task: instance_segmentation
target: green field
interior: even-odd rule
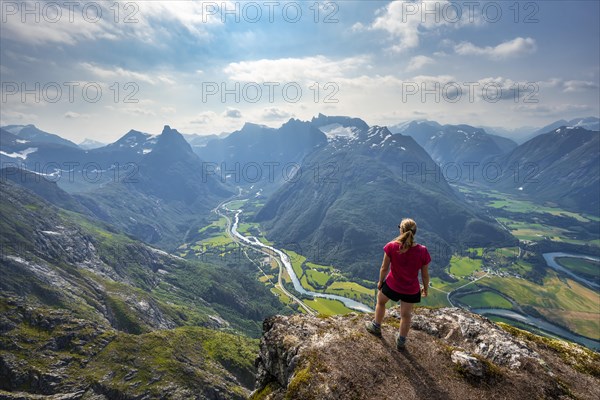
[[[482,259],[474,259],[466,257],[452,256],[450,263],[450,273],[457,277],[465,277],[470,275],[477,270],[481,268],[482,263]]]
[[[576,273],[580,273],[592,276],[597,276],[600,272],[600,262],[581,258],[569,257],[556,257],[556,262],[562,266]]]
[[[256,224],[244,223],[239,223],[238,226],[238,232],[245,236],[248,236],[249,234],[248,230],[252,227],[256,226],[254,225]]]
[[[273,275],[262,275],[259,277],[259,281],[263,283],[267,283],[270,281],[276,281],[276,277]]]
[[[233,201],[227,204],[226,207],[231,210],[237,210],[242,208],[243,207],[247,200],[235,200],[237,201]]]
[[[371,295],[375,294],[375,288],[371,289],[365,287],[357,283],[353,282],[345,282],[337,281],[328,286],[327,291],[332,293],[340,295],[340,291],[344,293],[350,292],[354,292],[362,294]],[[346,294],[341,294],[343,296]]]
[[[275,294],[281,302],[287,305],[291,304],[293,301],[292,299],[287,296],[285,293],[278,288],[274,287],[272,289],[271,287],[271,292]]]
[[[460,279],[456,282],[453,283],[447,282],[443,280],[438,277],[434,277],[430,279],[430,281],[431,285],[435,288],[441,290],[445,292],[450,292],[464,285],[469,282],[468,280],[464,279]]]
[[[478,248],[468,248],[467,251],[471,253],[472,252],[476,252],[477,256],[482,256],[484,251],[484,248],[480,247],[476,247]]]
[[[375,287],[370,289],[359,284],[354,282],[347,282],[337,281],[331,284],[324,292],[334,294],[345,297],[350,298],[363,303],[369,305],[374,302],[376,295]]]
[[[533,265],[525,261],[521,260],[520,260],[516,262],[512,264],[511,264],[510,268],[512,271],[521,275],[525,275],[527,273],[532,271],[533,267]]]
[[[289,250],[282,249],[282,251],[288,255],[292,264],[293,269],[297,277],[300,278],[303,274],[302,264],[305,262],[306,259],[307,258],[293,251]]]
[[[430,287],[428,291],[428,296],[425,298],[422,297],[421,302],[418,306],[439,307],[450,307],[450,304],[447,299],[447,294],[434,289]]]
[[[460,301],[474,308],[503,308],[512,309],[512,304],[508,300],[496,293],[489,291],[486,291],[477,293],[469,294],[457,298],[460,300]]]
[[[317,264],[310,262],[306,262],[305,264],[307,268],[311,269],[315,269],[321,271],[328,271],[332,272],[334,268],[332,266],[328,266]]]
[[[505,195],[501,195],[502,199],[496,199],[488,203],[487,205],[494,208],[503,209],[510,212],[519,213],[531,213],[533,212],[542,214],[547,213],[552,215],[570,217],[575,219],[580,222],[599,221],[598,217],[567,211],[557,207],[552,207],[540,205],[534,203],[526,200],[519,200],[513,199]]]
[[[316,287],[324,287],[330,278],[330,274],[311,269],[307,269],[305,272],[308,281],[311,286]]]
[[[282,278],[282,282],[288,284],[292,284],[292,282],[291,278],[288,273],[286,269],[284,268],[283,267],[281,276]]]
[[[209,229],[212,228],[218,228],[214,230],[216,231],[220,231],[224,232],[227,224],[227,221],[225,217],[220,217],[219,219],[212,222],[210,224],[198,229],[198,233],[203,233]]]
[[[499,248],[495,249],[493,253],[494,257],[498,258],[502,260],[507,259],[513,259],[518,257],[519,255],[519,247],[502,247],[504,248]]]
[[[346,307],[345,307],[343,303],[337,300],[326,299],[322,298],[316,298],[313,300],[304,300],[305,304],[316,311],[320,314],[327,315],[334,315],[347,314],[354,311]]]
[[[260,242],[266,245],[271,246],[273,245],[273,242],[272,242],[261,236],[261,237],[256,238],[260,241]]]
[[[510,229],[512,234],[520,240],[537,241],[545,239],[546,237],[555,241],[566,241],[564,242],[573,241],[565,237],[568,232],[567,230],[557,227],[550,226],[538,223],[521,222],[506,218],[497,218],[501,223]]]
[[[192,247],[192,249],[197,250],[200,248],[200,245],[211,247],[224,246],[228,244],[233,243],[233,241],[225,232],[217,236],[213,236],[202,240]]]
[[[302,276],[300,279],[301,286],[307,290],[315,292],[317,292],[316,288],[315,288],[308,283],[307,277],[306,275],[302,275]]]
[[[529,281],[510,277],[504,278],[492,276],[483,278],[477,282],[478,286],[493,288],[511,298],[519,304],[533,306],[549,320],[568,327],[575,332],[588,337],[595,338],[600,337],[600,299],[598,294],[573,280],[569,279],[561,280],[552,270],[544,280],[542,286]]]

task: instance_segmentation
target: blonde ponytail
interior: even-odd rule
[[[417,229],[415,221],[409,218],[403,219],[399,226],[401,233],[395,240],[397,242],[401,244],[401,250],[402,252],[406,251],[412,247],[414,243],[414,239]]]

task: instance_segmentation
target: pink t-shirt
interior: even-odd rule
[[[430,263],[431,258],[427,249],[425,246],[418,244],[410,248],[404,253],[400,253],[400,243],[394,241],[387,243],[384,247],[384,251],[391,258],[390,266],[390,270],[386,278],[386,282],[389,287],[397,293],[406,294],[417,294],[420,290],[420,285],[418,279],[418,272],[424,266]]]

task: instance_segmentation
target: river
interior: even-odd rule
[[[374,312],[371,308],[360,302],[342,296],[330,294],[308,291],[304,289],[294,271],[290,260],[287,254],[280,250],[260,242],[255,236],[244,236],[238,232],[239,217],[243,210],[227,210],[235,213],[231,227],[231,233],[248,246],[265,248],[270,250],[278,255],[292,280],[294,288],[299,293],[313,297],[317,297],[340,301],[348,308],[362,312]]]
[[[600,261],[600,258],[584,255],[578,254],[574,254],[559,252],[552,252],[550,253],[543,253],[543,256],[548,266],[554,269],[564,273],[572,278],[577,281],[596,290],[600,289],[600,285],[578,275],[572,271],[564,267],[557,263],[555,259],[561,257],[567,257],[580,258],[589,260],[594,261]]]
[[[524,315],[514,311],[506,309],[478,308],[472,308],[470,311],[487,316],[491,315],[500,316],[530,325],[548,333],[567,339],[585,346],[588,348],[596,350],[600,350],[600,342],[580,335],[575,334],[565,329],[544,320],[527,315]]]

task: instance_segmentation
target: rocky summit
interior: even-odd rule
[[[371,316],[354,314],[325,318],[302,315],[272,317],[264,322],[264,332],[256,362],[258,368],[257,389],[252,393],[251,399],[521,399],[600,399],[600,355],[583,347],[562,341],[537,336],[501,323],[496,324],[486,318],[458,308],[416,308],[406,350],[396,351],[395,338],[400,323],[399,308],[389,310],[383,325],[383,339],[373,336],[365,331],[364,324]]]

